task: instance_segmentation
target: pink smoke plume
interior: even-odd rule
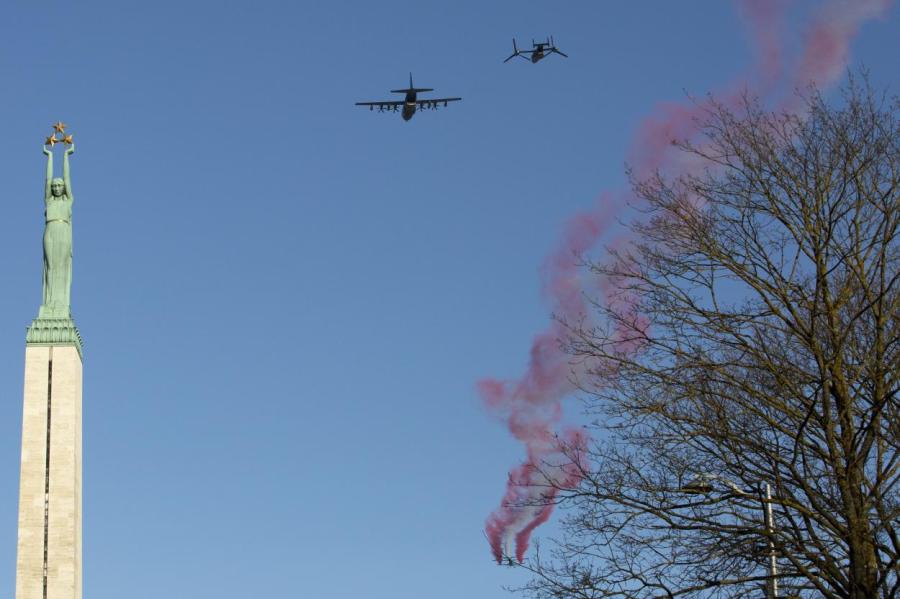
[[[611,246],[625,246],[630,240],[627,233],[608,239],[619,213],[629,198],[628,194],[605,192],[594,210],[578,214],[567,223],[558,248],[546,259],[542,269],[542,292],[557,317],[533,339],[526,373],[516,380],[485,379],[478,382],[478,390],[487,407],[504,418],[511,434],[525,445],[527,458],[510,472],[504,498],[487,520],[485,529],[494,558],[500,563],[504,558],[523,561],[532,531],[549,519],[558,489],[575,487],[579,482],[577,456],[589,441],[582,429],[560,428],[563,414],[562,401],[576,390],[573,378],[580,374],[559,345],[566,335],[560,320],[576,321],[590,318],[586,292],[598,290],[608,301],[616,292],[615,281],[585,282],[577,260],[604,240]],[[830,0],[813,15],[796,58],[788,63],[785,57],[785,0],[742,0],[738,2],[755,48],[755,61],[750,71],[714,96],[718,102],[735,107],[743,91],[749,89],[765,98],[776,93],[779,85],[795,88],[814,83],[822,89],[836,82],[847,66],[850,43],[863,23],[884,13],[891,0]],[[693,139],[699,132],[703,107],[689,101],[662,104],[638,127],[629,157],[636,176],[641,177],[659,170],[673,174],[689,172],[694,166],[671,145],[673,140]],[[776,104],[782,110],[794,109],[792,97]],[[632,351],[636,348],[623,339],[623,351]]]

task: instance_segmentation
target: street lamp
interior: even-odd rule
[[[768,564],[768,577],[766,587],[766,595],[768,599],[778,599],[777,569],[776,554],[773,536],[775,530],[772,503],[771,487],[768,482],[764,484],[765,497],[762,502],[769,555]],[[742,489],[732,481],[722,476],[707,474],[700,474],[680,489],[682,493],[708,495],[716,489],[713,483],[719,482],[739,496],[754,498],[754,493]]]

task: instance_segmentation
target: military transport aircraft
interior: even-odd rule
[[[417,109],[429,109],[436,110],[441,103],[446,107],[449,102],[462,100],[459,97],[441,98],[417,99],[417,93],[433,91],[433,88],[416,88],[413,84],[412,74],[410,72],[409,88],[403,89],[391,90],[391,93],[405,93],[405,99],[401,101],[391,101],[357,102],[356,105],[361,106],[369,106],[370,111],[377,107],[379,112],[397,112],[398,108],[402,106],[401,116],[405,121],[409,121],[415,113]]]
[[[551,53],[555,53],[567,58],[568,56],[555,47],[552,36],[550,36],[546,42],[540,42],[536,43],[532,40],[533,49],[529,50],[518,50],[514,37],[513,42],[514,53],[502,62],[505,63],[515,57],[519,56],[529,61],[529,59],[526,55],[530,54],[530,61],[536,63]]]

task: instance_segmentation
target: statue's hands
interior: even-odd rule
[[[45,146],[47,145],[43,145],[42,148],[43,153],[48,156],[52,156],[52,152]]]
[[[70,155],[74,153],[75,151],[75,146],[73,142],[72,144],[68,146],[65,152],[68,155]]]

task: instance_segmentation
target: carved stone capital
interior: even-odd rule
[[[75,345],[80,356],[82,355],[82,338],[72,318],[43,318],[38,317],[26,330],[26,345]]]

